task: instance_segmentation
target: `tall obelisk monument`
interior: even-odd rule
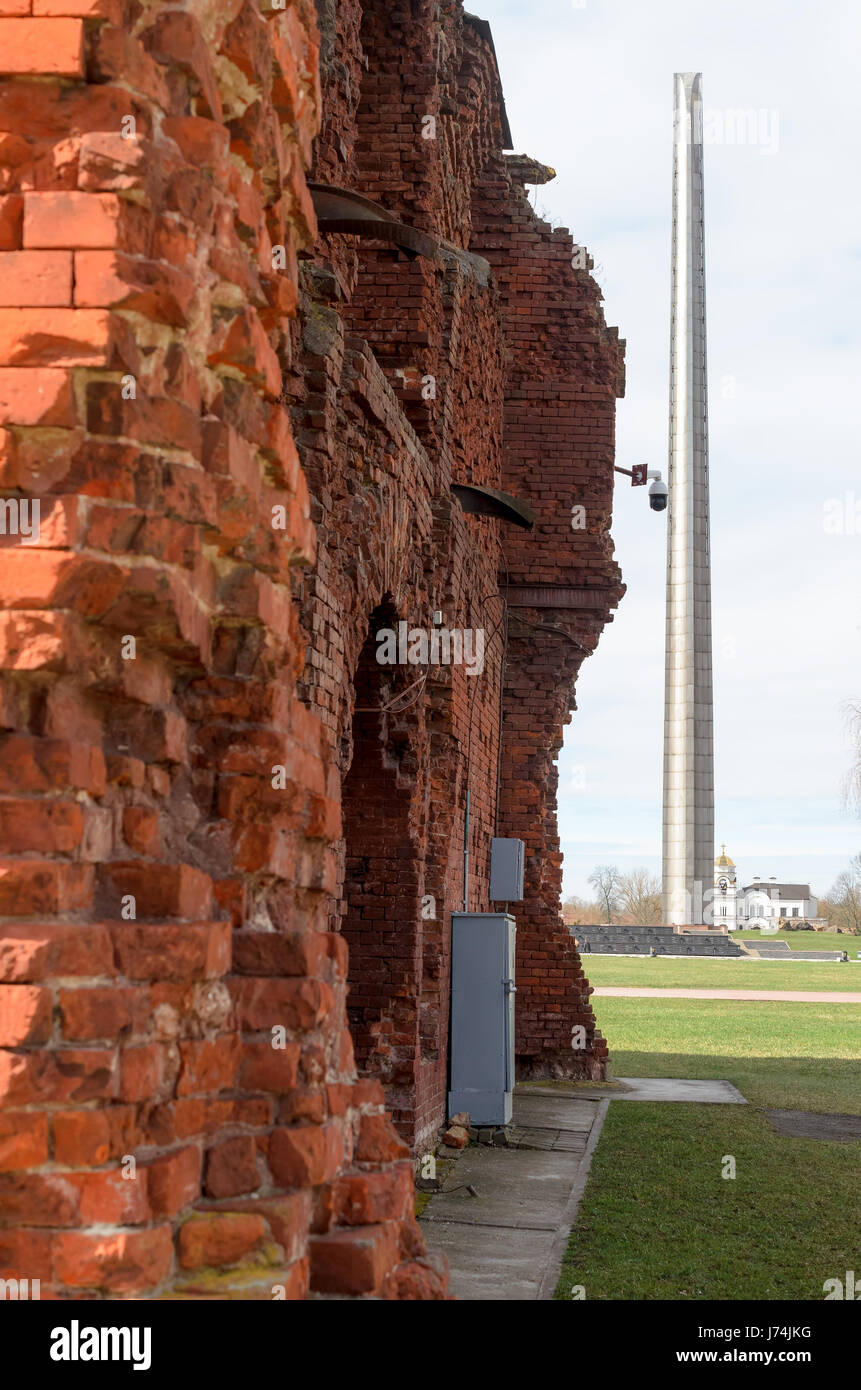
[[[663,920],[667,923],[702,924],[713,886],[714,834],[713,714],[704,242],[702,74],[675,73],[670,401],[663,833]]]

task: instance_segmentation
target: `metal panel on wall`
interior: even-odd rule
[[[452,919],[452,985],[449,1114],[467,1111],[474,1125],[503,1125],[511,1120],[514,1077],[514,1004],[515,920],[508,914],[478,914],[454,913]]]

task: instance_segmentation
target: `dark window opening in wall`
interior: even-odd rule
[[[415,841],[416,759],[414,742],[422,687],[407,688],[423,675],[415,666],[382,666],[377,662],[378,634],[383,627],[397,628],[397,615],[383,607],[371,615],[368,635],[354,676],[355,708],[352,730],[352,757],[343,782],[344,879],[341,908],[343,932],[350,950],[347,1009],[358,1069],[365,1075],[376,1078],[386,1087],[387,1103],[404,1138],[411,1143],[415,1112],[415,1088],[419,1054],[419,998],[421,986],[421,927],[420,864]]]

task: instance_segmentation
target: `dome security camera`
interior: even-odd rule
[[[665,482],[659,476],[652,483],[649,489],[649,503],[650,507],[653,511],[660,512],[666,510],[668,503],[668,488]]]

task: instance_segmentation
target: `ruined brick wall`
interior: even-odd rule
[[[238,0],[175,7],[110,0],[6,0],[0,8],[0,237],[0,478],[4,500],[41,501],[38,543],[7,532],[2,560],[0,810],[0,1273],[42,1280],[43,1296],[305,1297],[308,1292],[433,1298],[444,1288],[413,1225],[411,1164],[384,1111],[379,1083],[357,1079],[345,1011],[347,946],[326,928],[340,815],[339,772],[321,720],[296,697],[305,658],[290,587],[293,568],[314,564],[317,540],[282,389],[299,286],[298,255],[316,233],[304,176],[320,111],[316,17],[307,2],[268,11]]]
[[[446,1115],[451,912],[462,907],[465,800],[471,801],[469,908],[487,909],[489,839],[497,831],[527,840],[529,891],[519,921],[518,1050],[524,1069],[599,1068],[604,1055],[571,939],[560,927],[553,767],[577,669],[621,592],[609,546],[613,403],[621,362],[588,273],[564,273],[570,244],[535,221],[521,189],[527,169],[507,158],[498,74],[486,31],[456,1],[292,0],[278,9],[249,0],[0,0],[0,495],[6,519],[39,501],[38,537],[4,528],[0,630],[0,1277],[37,1278],[60,1297],[443,1297],[445,1278],[427,1258],[412,1213],[412,1166]],[[319,234],[306,176],[360,191],[435,239],[435,252],[416,257],[367,238]],[[377,634],[400,622],[429,631],[438,611],[447,627],[486,633],[484,669],[381,665]],[[536,507],[539,530],[519,539],[497,519],[465,515],[450,488],[457,481],[504,487]],[[574,586],[582,607],[546,610],[549,588]],[[588,532],[570,532],[570,503],[587,497]],[[584,1021],[587,1046],[570,1062],[572,1021]]]
[[[604,1076],[607,1052],[589,1001],[590,988],[560,910],[562,863],[556,824],[557,760],[573,704],[576,675],[624,592],[609,533],[612,512],[615,400],[624,390],[623,351],[616,330],[606,328],[588,254],[565,229],[553,229],[534,214],[525,189],[552,179],[554,172],[533,160],[499,155],[489,162],[475,193],[473,246],[490,260],[503,305],[503,326],[509,353],[505,389],[503,486],[527,500],[538,517],[534,533],[507,532],[502,553],[510,619],[504,707],[500,831],[526,840],[526,898],[518,911],[518,994],[516,1051],[519,1075]]]

